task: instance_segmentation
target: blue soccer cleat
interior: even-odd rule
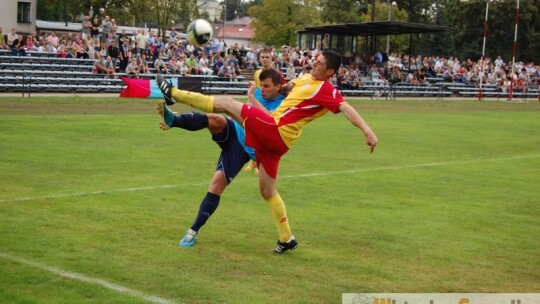
[[[179,244],[180,247],[190,247],[194,246],[195,243],[197,238],[197,232],[189,228],[186,234],[182,239]]]
[[[166,106],[165,102],[158,102],[157,105],[158,114],[161,116],[160,127],[162,130],[166,130],[170,129],[173,125],[175,117],[174,113]]]

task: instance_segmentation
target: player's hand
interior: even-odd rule
[[[247,95],[250,96],[254,96],[254,94],[256,87],[253,81],[250,81],[248,84],[248,90]]]
[[[373,153],[378,141],[378,139],[374,132],[370,129],[365,133],[365,139],[366,143],[369,147],[370,151],[370,153]]]

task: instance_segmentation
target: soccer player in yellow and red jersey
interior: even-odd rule
[[[245,126],[246,140],[246,145],[254,147],[256,157],[259,162],[259,178],[260,192],[270,209],[279,234],[279,239],[274,252],[280,253],[297,248],[298,243],[291,231],[284,203],[277,190],[276,183],[278,167],[281,158],[293,145],[301,134],[302,128],[308,123],[330,111],[334,113],[342,112],[351,123],[362,131],[366,142],[371,152],[375,149],[378,140],[375,134],[356,110],[345,101],[339,92],[329,81],[333,74],[337,72],[341,64],[341,57],[336,51],[326,50],[316,59],[312,72],[294,80],[285,86],[290,92],[277,109],[271,113],[248,104],[241,103],[228,96],[218,97],[209,96],[177,89],[165,81],[161,75],[157,75],[157,81],[166,101],[159,104],[165,109],[167,104],[173,104],[177,101],[197,108],[206,112],[228,113],[234,119]]]

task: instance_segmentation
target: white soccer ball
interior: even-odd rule
[[[213,33],[212,25],[206,20],[202,19],[193,20],[189,25],[187,29],[187,38],[189,42],[196,46],[202,46],[208,43],[212,39]]]

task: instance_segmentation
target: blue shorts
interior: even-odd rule
[[[250,158],[239,141],[234,123],[231,119],[227,118],[227,124],[223,131],[219,134],[212,135],[212,140],[218,144],[222,150],[216,167],[216,171],[223,171],[227,184],[230,184],[243,167],[250,159]]]

